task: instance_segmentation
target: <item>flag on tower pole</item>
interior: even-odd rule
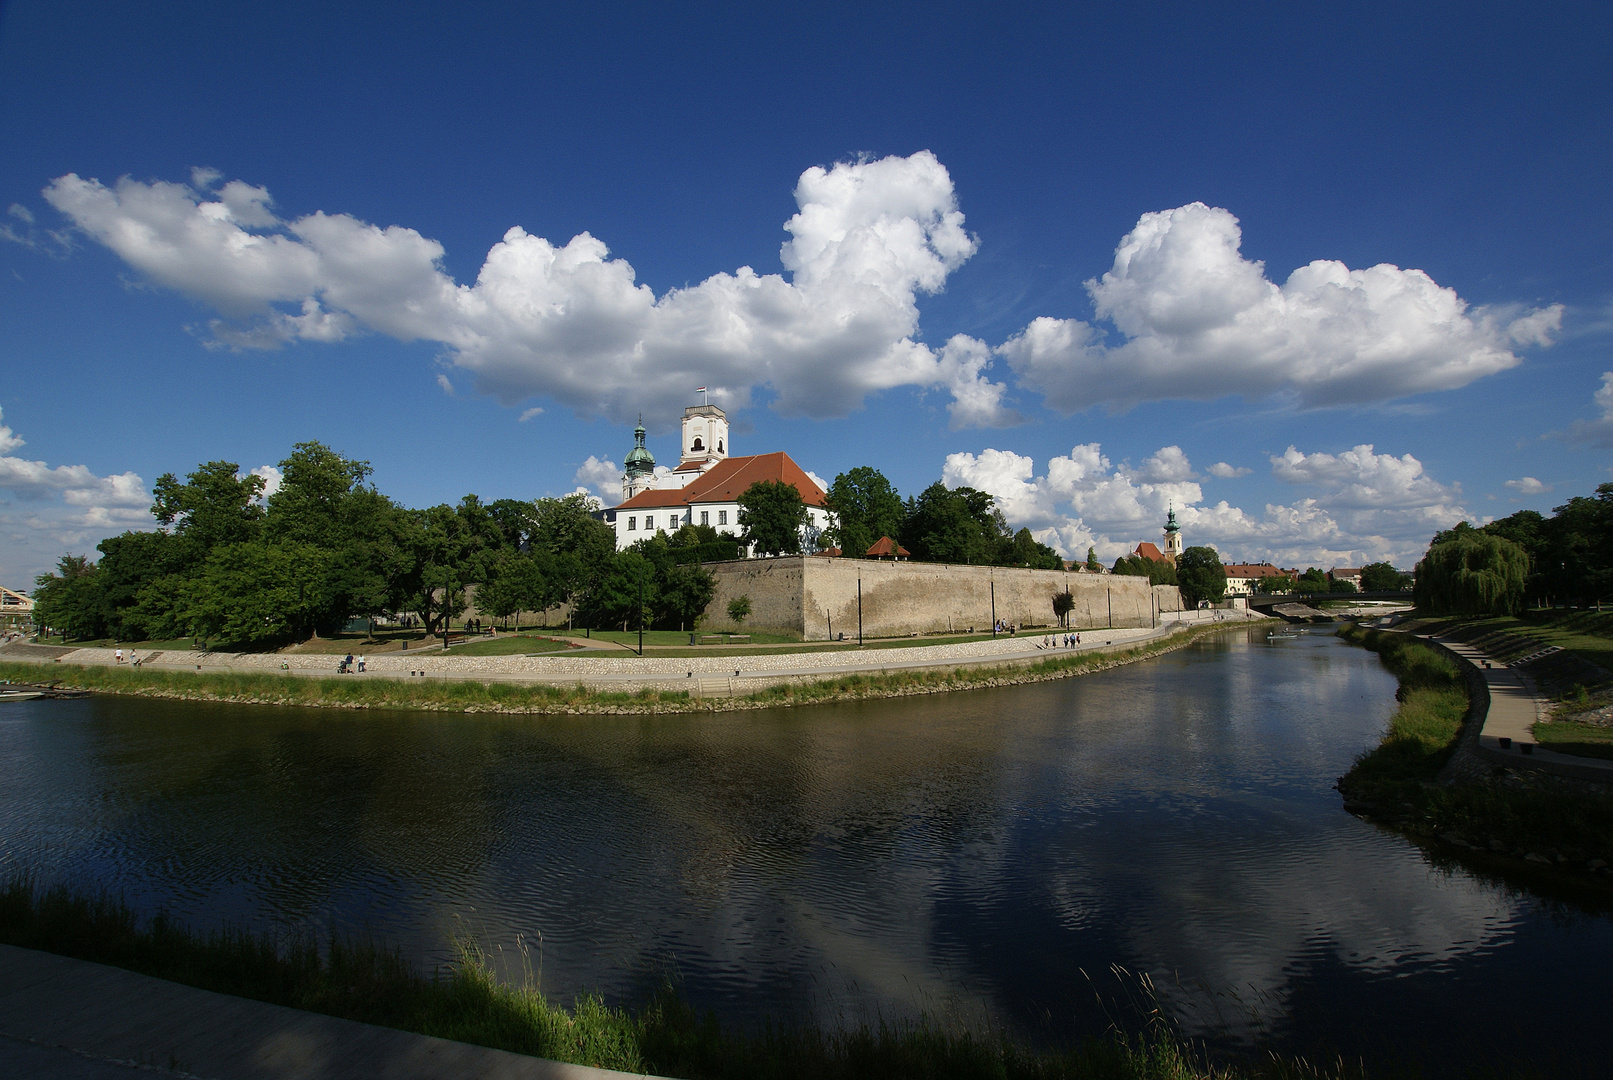
[[[707,387],[703,386],[696,389],[696,392],[704,395],[708,395]],[[709,396],[703,399],[703,404],[709,404]]]

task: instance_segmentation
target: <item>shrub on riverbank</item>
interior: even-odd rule
[[[201,936],[160,916],[144,922],[118,900],[57,889],[43,891],[16,877],[0,893],[0,942],[98,962],[206,989],[344,1018],[578,1064],[702,1080],[761,1077],[780,1079],[996,1077],[1008,1080],[1099,1078],[1106,1080],[1224,1080],[1344,1076],[1343,1069],[1316,1069],[1303,1061],[1267,1055],[1252,1069],[1216,1063],[1157,1019],[1136,1035],[1113,1033],[1070,1049],[1042,1052],[1019,1045],[1000,1032],[977,1033],[927,1020],[843,1029],[774,1025],[752,1035],[724,1027],[715,1015],[698,1013],[669,986],[639,1009],[608,1006],[595,997],[582,997],[569,1009],[549,1002],[536,987],[502,984],[479,949],[462,943],[457,964],[428,976],[413,968],[396,949],[361,940],[278,940],[237,930]]]
[[[1361,756],[1337,785],[1348,808],[1415,835],[1437,835],[1448,842],[1520,858],[1533,854],[1541,860],[1579,870],[1613,862],[1613,791],[1532,772],[1513,773],[1498,767],[1488,776],[1439,784],[1434,780],[1456,749],[1468,703],[1465,679],[1454,661],[1432,647],[1402,634],[1350,627],[1340,635],[1377,652],[1400,681],[1399,706],[1380,745]]]

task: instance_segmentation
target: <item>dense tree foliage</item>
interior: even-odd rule
[[[1168,560],[1155,560],[1139,555],[1131,555],[1118,558],[1111,572],[1118,575],[1147,577],[1151,585],[1178,585],[1178,577],[1175,565]]]
[[[847,557],[862,557],[870,547],[883,536],[896,538],[901,529],[905,513],[903,501],[890,481],[876,468],[860,466],[838,475],[830,486],[827,501],[834,522],[825,535],[832,546],[839,546]]]
[[[803,532],[810,525],[808,510],[798,489],[792,484],[779,480],[767,480],[754,483],[738,496],[738,523],[741,529],[741,541],[759,555],[797,554],[801,552]]]
[[[1374,562],[1362,568],[1361,589],[1368,592],[1395,591],[1409,588],[1412,583],[1411,575],[1404,573],[1386,562]]]
[[[1529,568],[1529,556],[1522,547],[1502,537],[1468,528],[1432,545],[1417,567],[1415,597],[1418,608],[1436,614],[1470,615],[1515,613],[1522,607]]]
[[[1205,546],[1194,546],[1184,549],[1177,558],[1175,567],[1178,585],[1186,602],[1195,606],[1201,602],[1219,603],[1225,597],[1227,577],[1218,553],[1213,548]]]
[[[715,589],[711,576],[697,565],[677,565],[664,534],[658,534],[650,552],[616,553],[614,529],[596,517],[597,504],[583,496],[485,504],[477,497],[417,510],[401,507],[369,485],[370,467],[311,441],[297,445],[281,465],[282,483],[265,500],[263,480],[224,460],[203,464],[183,480],[167,474],[156,481],[152,511],[158,531],[125,533],[102,542],[100,564],[71,555],[36,583],[39,620],[75,639],[149,640],[194,637],[220,647],[262,648],[337,629],[350,618],[410,612],[431,632],[468,611],[473,598],[480,613],[499,619],[567,604],[593,626],[636,620],[639,580],[644,577],[646,625],[688,626],[700,616]]]

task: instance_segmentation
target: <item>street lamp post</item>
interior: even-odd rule
[[[862,585],[860,572],[857,581],[857,599],[858,621],[858,644],[861,648],[863,644],[863,622],[862,599]]]

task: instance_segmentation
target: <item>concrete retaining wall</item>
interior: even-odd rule
[[[1180,611],[1183,603],[1176,586],[1150,587],[1146,578],[1025,569],[797,556],[707,564],[718,586],[701,628],[708,631],[760,629],[800,633],[806,640],[823,640],[838,634],[855,637],[858,625],[858,585],[861,581],[862,632],[867,636],[893,636],[918,633],[988,631],[995,619],[1025,627],[1054,625],[1052,598],[1068,588],[1076,600],[1069,621],[1073,629],[1144,627],[1154,626],[1160,613]],[[727,616],[728,603],[741,596],[749,596],[752,611],[741,627]]]

